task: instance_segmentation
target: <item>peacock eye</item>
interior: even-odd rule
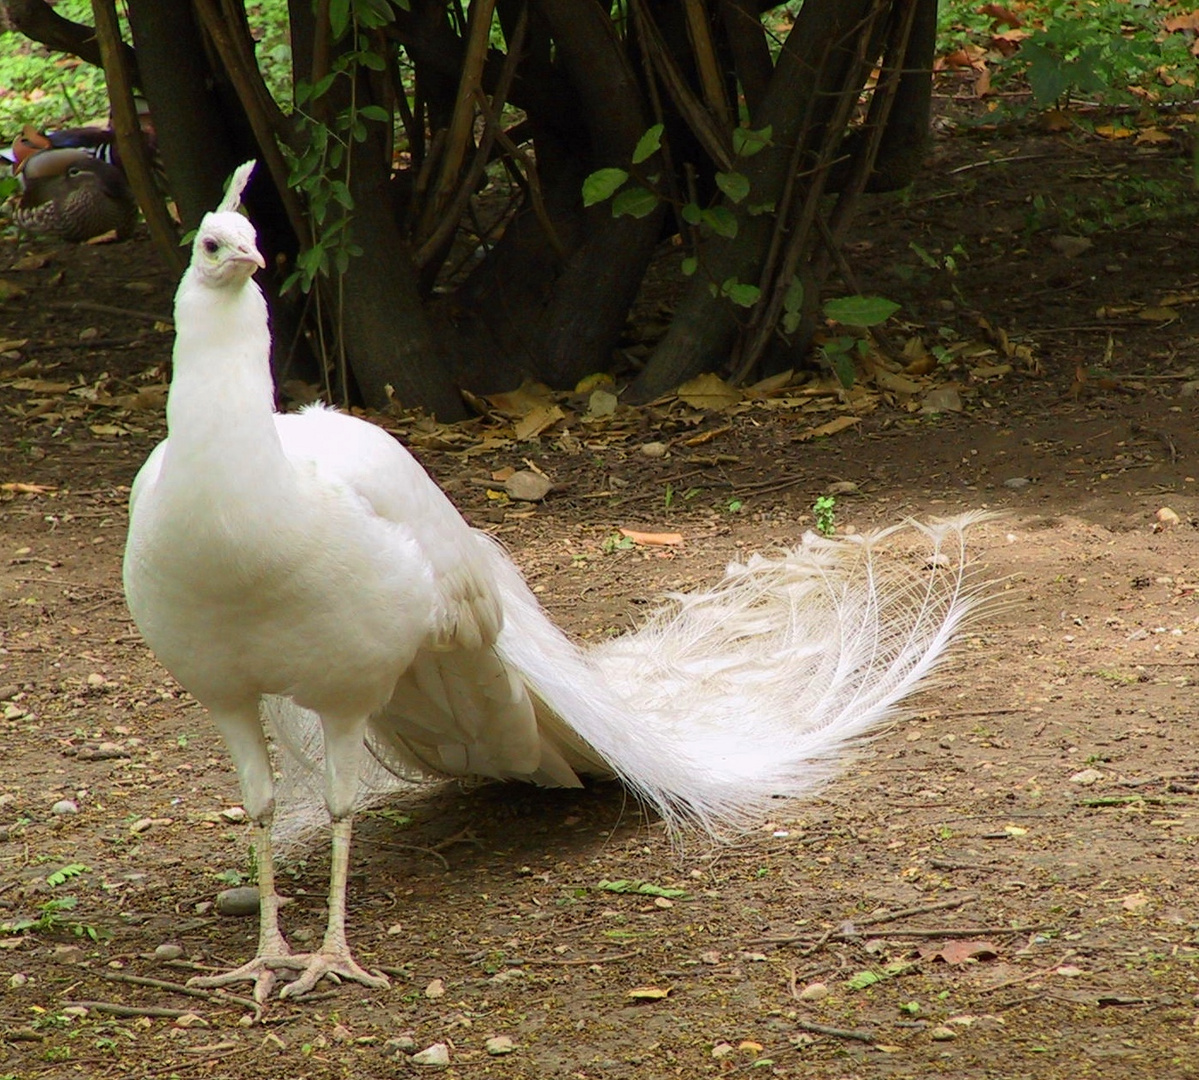
[[[202,242],[202,246],[205,252],[210,255],[215,255],[219,249],[219,244],[214,238],[207,238]]]

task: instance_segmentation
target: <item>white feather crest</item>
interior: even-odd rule
[[[241,204],[241,198],[257,163],[255,159],[251,159],[236,168],[230,179],[224,195],[215,212],[234,212],[238,210]]]

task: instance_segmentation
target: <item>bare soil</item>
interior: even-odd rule
[[[415,450],[472,521],[503,536],[556,620],[583,638],[628,626],[659,592],[711,580],[730,557],[797,539],[830,482],[858,485],[837,498],[837,526],[862,530],[910,516],[992,508],[1006,515],[973,531],[973,551],[996,582],[997,603],[965,639],[945,682],[919,697],[916,717],[881,733],[818,800],[790,806],[739,845],[713,850],[698,840],[680,851],[611,784],[565,794],[513,787],[434,785],[363,819],[355,836],[350,935],[359,960],[392,973],[390,991],[344,986],[302,1003],[272,1003],[264,1018],[220,995],[186,996],[178,988],[198,966],[241,962],[254,951],[254,921],[215,915],[213,896],[246,869],[245,828],[219,815],[239,802],[235,778],[214,729],[143,647],[123,607],[119,577],[128,483],[163,428],[159,386],[171,335],[138,313],[169,315],[172,286],[145,241],[102,247],[0,244],[2,279],[25,290],[0,305],[0,697],[0,922],[42,919],[34,929],[0,935],[0,1077],[385,1078],[421,1070],[404,1051],[448,1043],[451,1077],[687,1078],[755,1073],[828,1080],[868,1077],[1182,1077],[1199,1075],[1199,747],[1193,721],[1199,665],[1199,444],[1194,421],[1199,338],[1194,228],[1187,215],[1092,234],[1093,248],[1069,258],[1051,246],[1087,199],[1117,205],[1129,177],[1177,177],[1188,165],[1180,152],[1060,135],[1009,143],[955,137],[914,192],[870,204],[850,253],[863,287],[896,298],[925,340],[990,340],[997,352],[935,376],[961,393],[964,411],[923,414],[904,395],[882,395],[856,426],[824,440],[800,441],[811,414],[769,408],[703,415],[671,403],[599,433],[462,452],[413,429]],[[300,943],[321,932],[327,856],[317,847],[284,875],[286,930]],[[531,458],[558,486],[540,506],[502,505],[479,480]],[[625,548],[608,542],[620,526],[684,534],[680,549]],[[956,276],[928,270],[910,240],[938,259],[959,247]],[[684,896],[609,892],[601,881],[642,881]],[[977,328],[977,312],[1033,353],[1005,355],[1001,338]],[[637,449],[654,438],[671,444],[671,456],[652,460]],[[71,863],[87,868],[56,886],[47,876]],[[511,1053],[489,1054],[491,1036],[510,1038]]]

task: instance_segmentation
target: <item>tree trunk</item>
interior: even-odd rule
[[[806,169],[815,168],[814,154],[825,134],[824,129],[845,94],[857,95],[868,69],[859,45],[885,0],[806,0],[784,44],[760,111],[762,125],[772,125],[772,145],[757,155],[739,161],[739,169],[750,181],[750,195],[742,204],[728,205],[738,221],[738,233],[733,239],[709,238],[700,255],[701,269],[676,312],[669,329],[630,390],[630,400],[646,401],[669,391],[696,374],[717,369],[727,362],[745,310],[712,295],[712,286],[732,278],[757,285],[776,224],[771,215],[749,215],[749,205],[779,198],[796,160]],[[824,176],[816,172],[804,184],[823,185]]]

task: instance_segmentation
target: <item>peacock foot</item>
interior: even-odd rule
[[[253,999],[260,1007],[267,1001],[278,980],[279,970],[294,967],[302,968],[307,964],[310,954],[292,954],[284,952],[269,952],[260,954],[246,964],[224,973],[211,976],[197,976],[188,980],[188,985],[206,989],[223,987],[240,982],[254,982]]]
[[[335,981],[352,980],[374,989],[383,989],[390,986],[390,980],[381,973],[375,974],[369,973],[355,962],[348,949],[334,949],[327,946],[318,951],[308,954],[285,957],[273,961],[280,968],[300,970],[299,976],[281,989],[280,998],[298,997],[311,991],[322,978],[329,976]]]

